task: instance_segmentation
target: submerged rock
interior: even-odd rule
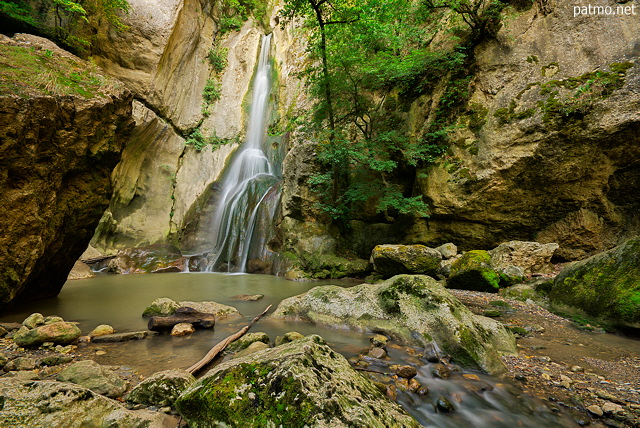
[[[46,342],[51,342],[57,344],[65,345],[74,342],[81,334],[81,330],[74,324],[67,322],[56,322],[51,324],[43,325],[31,329],[21,328],[13,337],[14,342],[19,346],[30,347],[39,346]]]
[[[114,398],[120,397],[127,389],[128,383],[119,377],[107,368],[91,360],[84,360],[71,365],[59,373],[56,379],[61,382],[68,382],[80,385],[91,390],[96,393]]]
[[[371,256],[374,271],[388,277],[399,274],[420,274],[435,275],[439,271],[442,254],[438,251],[422,245],[378,245],[373,250]]]
[[[59,427],[72,428],[95,427],[159,428],[177,425],[175,419],[162,413],[143,410],[137,411],[130,411],[116,401],[97,394],[81,386],[66,383],[47,381],[23,381],[16,379],[0,378],[0,389],[2,393],[2,406],[0,406],[0,426],[29,427]]]
[[[191,374],[183,370],[177,369],[173,369],[155,373],[135,386],[132,390],[126,397],[127,401],[146,405],[165,406],[172,406],[175,401],[182,392],[195,382],[195,377]]]
[[[515,340],[505,327],[493,320],[473,314],[447,290],[432,278],[425,276],[398,275],[379,284],[363,284],[349,288],[334,286],[324,286],[316,287],[304,294],[283,300],[271,316],[279,318],[290,317],[307,319],[320,324],[348,327],[359,330],[373,330],[380,331],[405,343],[424,347],[436,342],[443,352],[450,354],[459,364],[471,367],[479,367],[489,372],[500,372],[505,369],[500,357],[504,354],[515,354]]]
[[[151,333],[147,331],[139,331],[137,332],[129,332],[109,334],[98,336],[92,338],[92,342],[97,343],[107,343],[122,342],[132,340],[139,340],[144,339]]]
[[[549,297],[553,306],[565,305],[583,311],[589,316],[601,318],[616,324],[625,325],[636,327],[640,326],[640,292],[639,288],[640,268],[640,236],[629,240],[615,248],[582,261],[573,263],[565,267],[555,280]]]
[[[388,400],[373,383],[354,371],[343,357],[329,348],[324,340],[315,334],[303,339],[220,364],[186,390],[175,403],[177,409],[192,427],[229,426],[255,427],[278,426],[341,427],[353,426],[374,427],[420,427],[418,423],[396,404]]]

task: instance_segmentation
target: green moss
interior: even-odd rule
[[[397,278],[393,283],[379,292],[380,303],[387,313],[392,314],[400,314],[399,301],[402,294],[415,297],[419,299],[424,299],[430,295],[427,286],[417,278],[409,276],[403,276]]]
[[[466,253],[459,259],[454,262],[451,267],[451,273],[447,283],[447,287],[482,291],[497,292],[501,284],[501,279],[499,274],[494,271],[490,264],[491,257],[487,251],[479,250],[474,250]]]
[[[539,61],[538,57],[535,55],[531,55],[526,58],[526,61],[529,63],[538,63]]]
[[[73,95],[85,98],[104,97],[111,87],[119,87],[120,83],[113,79],[99,74],[96,66],[77,59],[59,55],[51,50],[31,47],[0,45],[0,95],[16,95],[22,97],[49,95]]]
[[[486,122],[486,118],[488,114],[488,109],[481,104],[477,103],[471,103],[468,108],[468,114],[469,118],[468,123],[468,127],[472,132],[476,133],[483,127]]]

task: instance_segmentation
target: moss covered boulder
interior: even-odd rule
[[[509,269],[496,269],[492,264],[491,255],[486,251],[480,250],[468,251],[451,264],[450,274],[446,285],[451,288],[488,292],[496,292],[502,287],[514,284],[522,280],[522,272],[518,270],[512,271]]]
[[[387,399],[374,384],[352,369],[345,358],[331,349],[321,337],[314,335],[274,348],[267,349],[218,365],[185,391],[175,403],[177,409],[192,428],[219,426],[246,427],[378,427],[420,427],[418,423],[396,404]]]
[[[171,406],[182,392],[189,386],[195,382],[195,377],[191,374],[183,370],[174,369],[155,373],[135,386],[132,390],[125,398],[128,402],[159,406]]]
[[[580,310],[589,316],[599,318],[615,324],[640,327],[640,236],[627,241],[622,245],[579,262],[568,265],[556,278],[549,297],[553,306],[566,306]]]
[[[56,322],[51,324],[43,325],[30,329],[21,329],[14,335],[13,340],[18,346],[29,347],[39,346],[46,342],[51,342],[57,344],[65,345],[73,342],[81,336],[81,331],[75,324],[66,322]]]
[[[165,316],[169,316],[174,315],[179,308],[184,307],[191,308],[198,312],[206,314],[211,314],[215,315],[216,319],[221,319],[229,317],[236,317],[240,316],[238,310],[234,307],[211,301],[196,302],[194,301],[185,301],[177,302],[172,299],[166,297],[162,297],[154,300],[148,307],[144,309],[142,317]]]
[[[389,277],[400,274],[417,274],[436,275],[439,271],[442,255],[439,251],[422,245],[378,245],[373,250],[371,256],[371,261],[373,265],[374,271],[386,277]]]
[[[473,314],[438,282],[427,276],[398,275],[378,284],[363,284],[349,288],[334,286],[324,286],[316,287],[304,294],[283,300],[272,316],[278,318],[306,319],[319,324],[344,327],[365,331],[373,330],[381,332],[406,344],[421,346],[431,346],[435,343],[438,348],[452,356],[455,362],[468,367],[479,368],[491,373],[504,371],[501,355],[515,353],[515,340],[505,327],[490,319]]]

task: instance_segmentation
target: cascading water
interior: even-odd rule
[[[265,245],[265,239],[260,236],[265,231],[260,227],[256,227],[260,217],[273,214],[278,198],[274,197],[280,180],[263,148],[266,134],[266,119],[270,87],[270,67],[269,56],[271,35],[265,35],[262,40],[258,69],[254,78],[253,96],[246,139],[244,143],[235,154],[220,184],[221,191],[213,217],[212,230],[214,247],[209,253],[207,271],[228,272],[245,272],[250,255],[259,257],[266,250],[251,248],[256,246]]]

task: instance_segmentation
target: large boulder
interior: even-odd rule
[[[165,244],[157,244],[149,246],[130,248],[120,251],[117,257],[109,261],[109,269],[114,272],[122,274],[153,273],[181,272],[185,270],[187,261],[182,255],[179,249],[171,245]]]
[[[66,383],[47,381],[23,381],[5,377],[0,379],[0,389],[2,393],[2,406],[0,406],[0,426],[11,427],[61,427],[70,428],[103,427],[152,428],[168,428],[177,424],[174,418],[159,412],[153,412],[145,410],[133,411],[128,410],[118,402],[97,394],[81,386]]]
[[[640,236],[627,241],[623,244],[615,248],[582,261],[573,263],[565,267],[555,280],[549,297],[553,306],[568,306],[582,311],[591,317],[601,318],[615,324],[626,325],[640,327]]]
[[[371,260],[375,272],[377,272],[386,277],[402,274],[417,274],[436,275],[440,267],[440,263],[442,259],[442,254],[437,250],[421,245],[378,245],[373,250],[371,256]]]
[[[266,349],[244,357],[225,362],[215,367],[180,396],[174,405],[192,428],[220,426],[261,427],[272,426],[344,427],[420,427],[418,423],[396,404],[388,400],[375,385],[352,369],[346,359],[331,349],[321,337],[315,335],[274,348]]]
[[[188,307],[193,309],[198,312],[206,314],[213,314],[217,320],[229,317],[236,317],[240,315],[237,309],[231,306],[226,305],[211,301],[196,302],[194,301],[185,301],[177,302],[169,298],[163,297],[155,300],[144,310],[142,315],[145,317],[160,316],[170,316],[175,314],[177,309],[181,307]]]
[[[39,346],[46,342],[51,342],[57,344],[65,345],[73,342],[81,336],[81,331],[75,324],[67,322],[56,322],[51,324],[43,325],[30,329],[25,328],[18,331],[13,337],[14,342],[19,346],[30,347]]]
[[[165,406],[171,406],[182,392],[196,380],[193,375],[183,370],[175,369],[155,373],[135,386],[130,393],[126,396],[126,400],[133,403],[138,403],[146,405]]]
[[[501,244],[497,247],[489,251],[492,266],[497,269],[508,269],[511,265],[521,269],[526,276],[535,273],[549,273],[553,271],[553,266],[550,262],[552,257],[560,245],[554,243],[542,244],[537,242],[515,241],[510,241]]]
[[[96,68],[59,48],[49,41],[35,36],[17,35],[12,39],[0,36],[0,115],[0,188],[3,202],[0,206],[0,294],[0,311],[18,299],[29,300],[58,295],[76,261],[87,246],[111,196],[111,172],[120,159],[121,151],[133,128],[131,93],[119,82],[100,73]],[[73,70],[76,81],[68,80],[69,70]]]
[[[324,286],[316,287],[304,294],[283,300],[272,316],[278,318],[304,318],[320,324],[347,327],[358,330],[376,330],[392,336],[407,344],[426,346],[436,344],[442,351],[451,355],[455,361],[464,366],[478,368],[494,373],[505,370],[500,355],[516,353],[515,339],[504,326],[490,319],[473,314],[438,282],[427,276],[398,275],[379,284],[363,284],[349,288],[334,286]]]
[[[68,367],[59,373],[56,379],[61,382],[68,382],[80,385],[91,390],[96,393],[114,398],[120,397],[127,389],[128,383],[107,368],[91,360],[82,360]]]
[[[494,269],[491,262],[491,256],[487,251],[481,250],[474,250],[465,253],[451,264],[449,276],[447,280],[447,286],[451,288],[463,289],[487,292],[497,292],[501,286],[510,285],[518,280],[511,277]],[[515,276],[522,273],[522,271],[516,271]]]

